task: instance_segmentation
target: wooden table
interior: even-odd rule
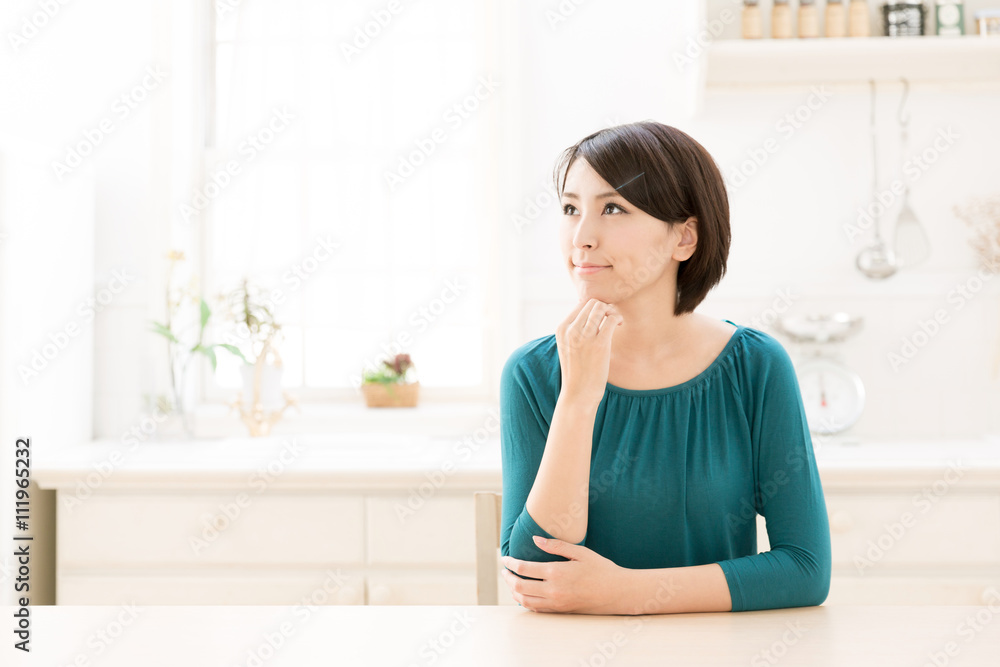
[[[15,657],[13,665],[105,665],[259,667],[320,665],[347,666],[538,666],[707,665],[880,667],[936,665],[997,667],[1000,659],[1000,606],[826,606],[736,613],[703,613],[639,616],[603,616],[539,613],[508,606],[154,607],[32,607],[32,652],[29,658]],[[0,655],[15,655],[8,639]],[[2,612],[9,624],[13,607]]]

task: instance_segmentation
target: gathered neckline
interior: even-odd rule
[[[606,390],[618,394],[633,396],[651,396],[669,394],[685,390],[707,379],[724,360],[728,356],[746,327],[727,320],[722,320],[733,325],[737,328],[731,335],[723,349],[706,369],[694,377],[682,383],[668,387],[651,389],[629,389],[606,383]]]

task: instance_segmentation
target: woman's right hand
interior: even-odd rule
[[[562,381],[561,394],[573,400],[596,406],[603,398],[609,374],[612,334],[624,319],[615,306],[593,298],[577,305],[571,313],[556,329],[556,338]]]

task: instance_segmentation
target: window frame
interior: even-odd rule
[[[430,404],[497,402],[499,397],[499,374],[506,356],[503,352],[506,341],[513,340],[520,321],[510,315],[519,313],[519,308],[508,306],[491,308],[489,304],[505,304],[502,300],[517,297],[517,292],[504,294],[500,273],[518,272],[518,267],[505,260],[501,269],[500,256],[512,256],[505,248],[513,247],[504,234],[504,219],[509,216],[500,210],[501,194],[510,151],[502,142],[501,129],[504,125],[504,99],[493,99],[494,107],[484,109],[480,134],[483,145],[476,153],[474,169],[483,176],[477,180],[477,201],[486,202],[477,218],[483,226],[479,241],[479,256],[486,260],[478,263],[477,276],[482,287],[482,335],[483,353],[480,359],[482,381],[476,386],[421,387],[420,402]],[[200,134],[194,168],[196,183],[204,183],[212,167],[224,156],[215,144],[216,86],[215,0],[206,0],[203,4],[201,33],[203,37],[200,58],[202,65],[201,92],[195,97],[202,101],[198,122]],[[483,0],[477,13],[477,30],[481,30],[478,49],[482,71],[506,79],[503,52],[517,52],[509,48],[506,29],[490,30],[502,25],[509,26],[513,8],[498,0]],[[349,387],[299,387],[284,388],[302,404],[348,404],[363,401],[360,389]],[[199,365],[197,404],[205,406],[229,405],[235,400],[238,389],[222,387],[216,382],[209,363]],[[208,206],[199,216],[198,228],[193,237],[195,265],[200,276],[206,280],[209,259],[212,253],[210,234],[214,207]],[[303,368],[308,362],[308,352],[302,340]],[[305,155],[310,150],[306,147],[292,151]],[[216,287],[203,284],[208,294]],[[506,151],[509,155],[498,160],[493,156],[503,156]]]

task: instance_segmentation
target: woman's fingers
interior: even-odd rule
[[[519,593],[524,596],[535,598],[544,598],[546,581],[540,580],[526,579],[519,577],[506,568],[504,571],[504,577],[511,591]]]
[[[595,299],[590,299],[585,303],[583,308],[579,310],[571,325],[571,328],[583,329],[589,319],[589,318],[594,309],[599,306],[600,302]]]
[[[561,325],[564,329],[569,327],[575,321],[578,316],[593,300],[582,301],[575,306],[574,308],[564,320]]]
[[[619,313],[615,312],[609,314],[598,333],[598,336],[602,341],[611,337],[612,333],[623,321],[623,317]]]
[[[614,305],[598,301],[589,313],[585,326],[586,329],[595,331],[599,330],[605,318],[617,312]]]

